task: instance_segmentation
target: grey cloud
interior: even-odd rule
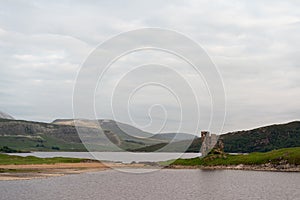
[[[0,68],[1,72],[0,81],[0,110],[4,110],[18,118],[46,121],[61,117],[68,118],[72,117],[72,94],[73,86],[77,72],[81,64],[93,48],[110,37],[124,31],[144,27],[159,27],[177,30],[191,37],[203,46],[217,65],[223,78],[226,90],[227,100],[227,115],[224,131],[252,128],[261,125],[299,119],[300,83],[299,79],[300,67],[299,50],[300,32],[300,5],[298,0],[278,1],[208,1],[192,1],[132,1],[128,3],[121,1],[94,1],[90,2],[74,1],[52,1],[48,2],[40,1],[9,1],[1,2],[0,11]],[[108,85],[115,81],[122,70],[116,67],[107,80]],[[209,116],[209,108],[206,96],[198,95],[203,97],[204,101],[201,105],[204,118]],[[142,124],[148,121],[148,116],[143,117],[142,106],[136,108],[136,115]],[[125,62],[133,65],[148,60],[145,56],[137,56]],[[104,112],[100,113],[100,117],[110,117],[109,110],[104,108]],[[143,74],[139,74],[136,80],[144,78]],[[170,59],[167,63],[176,65]],[[171,75],[168,79],[176,81]],[[101,91],[105,95],[110,91]],[[169,107],[175,112],[176,108]]]

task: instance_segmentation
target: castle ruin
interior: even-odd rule
[[[201,131],[201,144],[202,142],[201,149],[201,156],[205,156],[214,148],[217,143],[218,139],[219,136],[215,135],[217,134],[210,134],[210,132],[206,131]]]

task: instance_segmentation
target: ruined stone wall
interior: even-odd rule
[[[201,134],[201,139],[202,143],[201,148],[201,152],[202,156],[206,156],[210,151],[210,150],[214,148],[214,147],[217,143],[218,139],[218,136],[215,134],[211,134],[207,131],[202,131]]]

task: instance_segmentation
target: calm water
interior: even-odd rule
[[[140,174],[123,173],[111,170],[101,172],[85,173],[77,175],[69,175],[61,177],[55,177],[22,181],[0,181],[0,200],[29,200],[34,199],[52,200],[56,199],[71,200],[80,200],[93,199],[106,200],[127,199],[132,200],[136,199],[157,200],[173,199],[184,200],[199,200],[203,199],[208,200],[214,199],[219,200],[288,200],[300,200],[300,173],[294,173],[263,172],[243,171],[225,171],[179,170],[162,170],[152,173]]]
[[[43,158],[52,157],[64,157],[83,158],[103,160],[109,161],[129,163],[134,162],[132,161],[139,162],[144,162],[148,161],[151,162],[164,161],[179,158],[179,157],[184,158],[192,158],[197,157],[201,155],[200,153],[187,153],[183,154],[179,153],[139,153],[117,152],[64,152],[34,152],[32,153],[23,153],[11,154],[9,155],[30,156],[34,156]]]

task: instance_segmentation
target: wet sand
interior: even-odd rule
[[[45,164],[23,165],[0,165],[0,169],[3,173],[0,173],[0,180],[27,180],[37,178],[44,178],[57,176],[61,176],[69,174],[77,174],[86,172],[101,171],[106,170],[112,168],[123,168],[127,167],[134,168],[142,168],[146,166],[143,164],[128,164],[108,162],[103,163],[99,162],[93,162],[89,163],[67,163]]]

